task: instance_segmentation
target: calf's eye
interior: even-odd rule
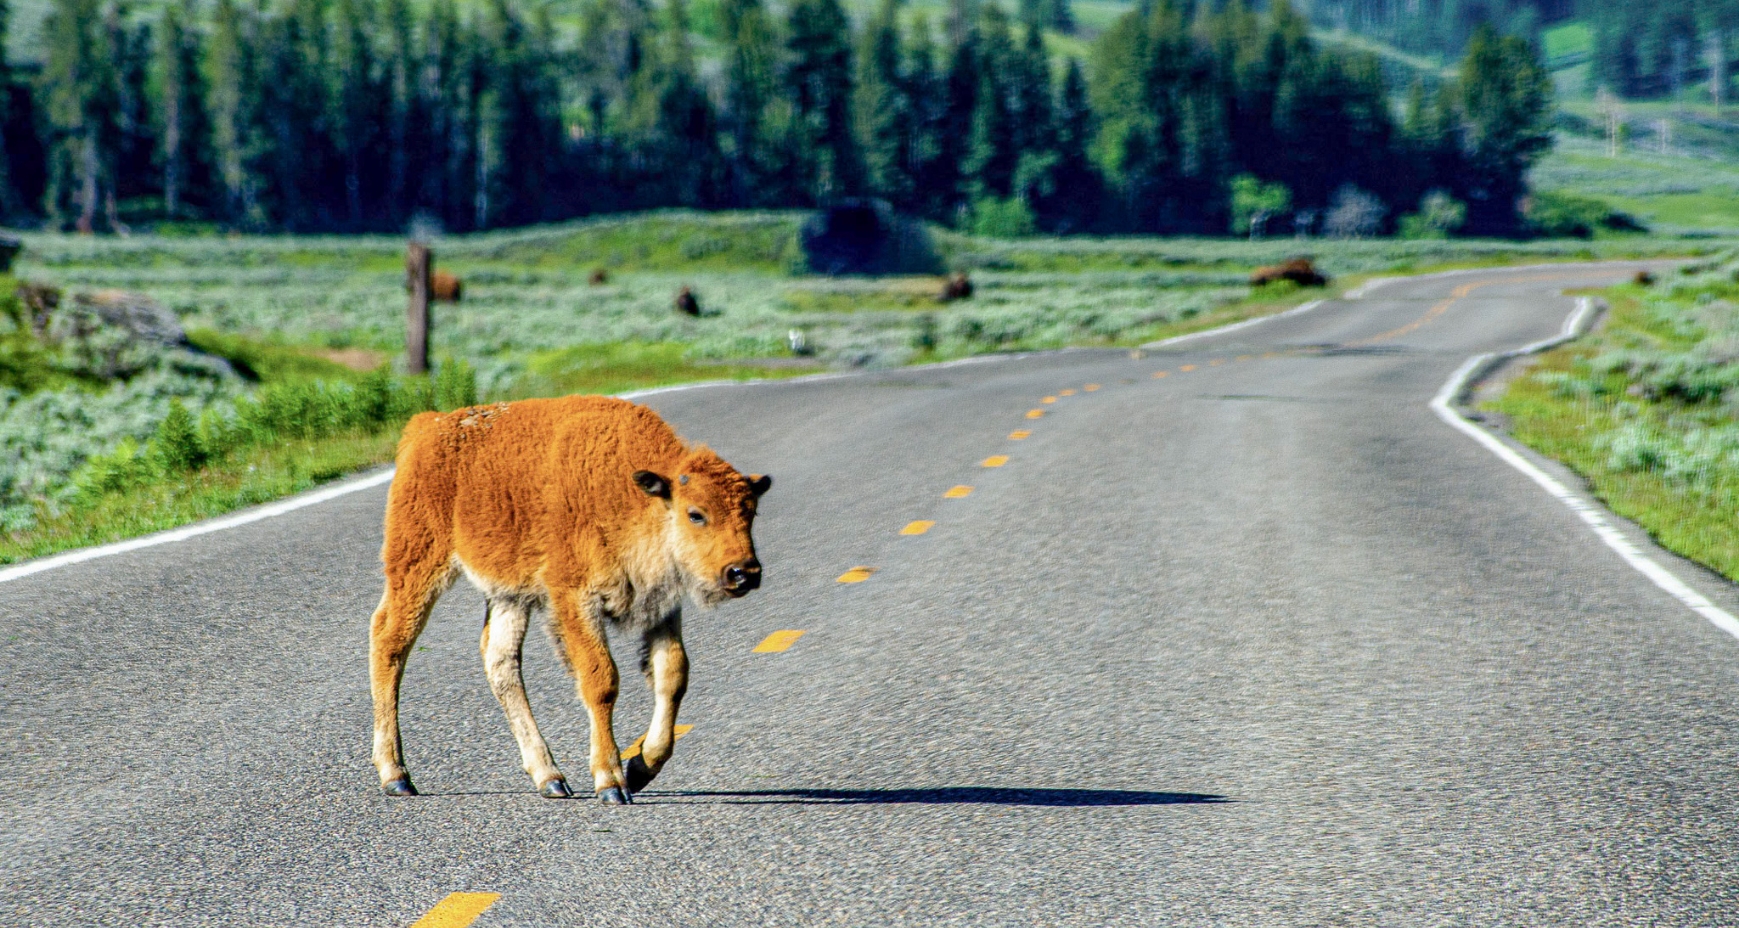
[[[706,524],[706,517],[699,511],[691,508],[688,512],[688,517],[691,522],[697,525],[702,525]]]

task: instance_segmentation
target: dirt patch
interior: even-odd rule
[[[316,356],[359,372],[368,372],[377,369],[387,361],[387,357],[384,353],[358,348],[346,348],[344,349],[323,349],[311,352]]]
[[[324,348],[312,351],[310,355],[365,373],[386,363],[386,355],[366,348]]]

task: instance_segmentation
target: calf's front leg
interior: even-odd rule
[[[655,778],[673,753],[675,724],[681,701],[686,691],[688,662],[681,638],[681,615],[679,609],[646,633],[643,668],[655,699],[654,712],[640,752],[626,762],[624,771],[628,790],[638,793]]]
[[[579,695],[588,710],[591,724],[590,760],[595,790],[600,801],[609,804],[627,804],[631,801],[613,731],[613,710],[619,687],[618,670],[608,649],[603,617],[576,591],[552,595],[552,606],[570,669],[575,676]]]
[[[572,795],[537,726],[524,689],[521,665],[522,646],[528,624],[530,608],[524,600],[509,595],[490,599],[482,633],[481,650],[490,687],[503,709],[521,753],[522,769],[532,777],[542,795],[548,798],[568,798]]]

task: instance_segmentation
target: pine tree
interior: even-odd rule
[[[354,230],[365,228],[365,160],[381,131],[379,105],[382,95],[375,67],[377,59],[369,34],[373,9],[368,0],[336,0],[335,21],[331,27],[329,100],[327,110],[333,118],[332,145],[341,159],[345,207],[348,225]]]
[[[212,130],[212,149],[216,168],[225,193],[225,207],[221,214],[232,220],[255,225],[262,219],[258,197],[255,162],[261,147],[251,102],[255,97],[255,75],[244,13],[233,0],[217,0],[213,13],[211,38],[206,57],[207,103]]]
[[[807,160],[804,179],[811,202],[822,204],[838,197],[855,195],[862,187],[861,156],[855,144],[850,108],[853,82],[849,23],[838,0],[794,0],[789,11],[787,34],[788,63],[784,80],[794,108],[793,116],[799,133],[799,148]]]
[[[11,91],[13,83],[13,74],[7,55],[11,18],[10,0],[0,0],[0,222],[20,211],[15,189],[11,153],[8,148],[4,131],[11,125]]]
[[[1094,132],[1092,111],[1089,104],[1087,83],[1078,60],[1070,59],[1064,75],[1056,110],[1054,189],[1051,195],[1040,200],[1036,207],[1041,228],[1063,233],[1086,231],[1096,222],[1103,193],[1103,182],[1092,160],[1090,152]]]
[[[154,109],[158,117],[158,151],[165,215],[172,220],[191,210],[190,200],[201,200],[206,178],[209,131],[206,115],[206,96],[200,66],[202,51],[196,24],[198,11],[196,0],[166,4],[159,22],[156,46]]]
[[[392,226],[400,226],[409,215],[408,191],[412,189],[413,127],[421,123],[415,80],[417,65],[413,35],[414,21],[408,0],[386,0],[383,12],[385,22],[384,77],[386,98],[386,144],[388,153],[384,216]],[[415,166],[419,172],[424,168],[418,161]]]
[[[853,109],[870,190],[902,209],[910,209],[916,184],[909,172],[912,119],[901,63],[900,38],[897,25],[897,0],[883,0],[878,14],[865,31],[858,59],[859,68]]]
[[[1526,175],[1533,162],[1551,146],[1552,83],[1534,47],[1516,37],[1501,37],[1489,28],[1480,28],[1468,44],[1458,81],[1464,138],[1464,154],[1469,178],[1468,231],[1477,235],[1512,232],[1518,223],[1517,204],[1526,187]]]
[[[40,79],[52,136],[50,189],[47,210],[54,225],[63,225],[69,216],[80,232],[94,231],[97,208],[113,195],[114,167],[118,137],[115,61],[117,51],[110,47],[101,0],[57,0],[42,28],[48,42],[47,57]]]

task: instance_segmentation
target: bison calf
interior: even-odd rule
[[[746,594],[759,585],[761,570],[750,534],[758,500],[771,484],[770,477],[741,474],[705,447],[688,446],[650,409],[612,398],[579,396],[489,405],[415,416],[404,431],[388,501],[383,552],[387,588],[371,622],[371,684],[375,714],[373,760],[387,795],[416,795],[403,761],[398,720],[399,688],[407,657],[438,598],[463,573],[488,601],[480,647],[490,687],[506,713],[524,768],[547,798],[572,795],[534,721],[521,680],[521,650],[531,613],[546,609],[553,638],[591,718],[590,763],[594,790],[603,802],[622,804],[654,778],[672,753],[677,712],[686,687],[687,661],[681,638],[681,605],[684,594],[706,607]],[[641,754],[624,764],[613,735],[612,712],[620,681],[605,637],[610,626],[642,635],[642,670],[656,698]]]

